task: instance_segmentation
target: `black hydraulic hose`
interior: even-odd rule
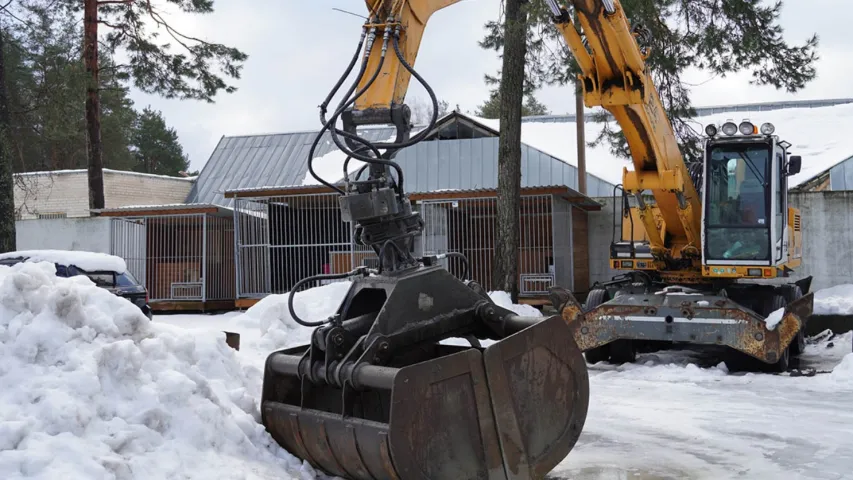
[[[377,66],[368,82],[353,97],[348,100],[347,99],[357,87],[365,72],[369,58],[369,52],[366,52],[364,62],[359,76],[347,94],[341,101],[337,109],[332,117],[335,121],[331,123],[334,126],[338,118],[348,107],[356,102],[373,84],[378,77],[384,64],[386,57],[389,30],[387,27],[383,39],[383,43],[382,52]],[[367,141],[350,132],[346,132],[335,127],[331,130],[332,138],[335,143],[343,152],[356,158],[362,160],[361,156],[355,154],[337,138],[337,135],[345,136],[354,140],[362,141],[363,143]],[[371,158],[366,156],[363,158]]]
[[[289,312],[293,320],[299,324],[306,327],[317,327],[328,323],[328,319],[323,321],[309,322],[302,320],[296,313],[293,306],[294,295],[302,285],[311,281],[322,280],[338,280],[348,278],[354,276],[363,272],[365,268],[361,267],[350,272],[341,274],[331,274],[317,275],[305,278],[296,283],[289,293],[288,300],[288,306]]]
[[[449,258],[458,258],[463,262],[464,268],[463,280],[471,280],[471,274],[469,261],[465,255],[459,252],[449,252],[444,255]]]
[[[345,195],[344,191],[319,177],[313,169],[314,154],[321,138],[326,131],[333,127],[341,113],[346,109],[348,105],[355,102],[373,82],[381,69],[381,62],[367,86],[352,99],[348,101],[346,100],[353,92],[357,87],[366,70],[369,57],[369,51],[366,51],[364,57],[359,73],[349,90],[330,119],[326,122],[325,115],[325,108],[351,71],[352,69],[348,67],[346,73],[341,77],[333,90],[321,106],[321,119],[324,123],[323,127],[316,137],[309,152],[308,169],[311,175],[322,184],[336,191],[341,195]],[[369,142],[354,135],[355,139],[374,151],[377,156],[379,156],[378,150],[370,145]],[[335,136],[335,127],[331,132],[336,144],[341,147],[339,140]],[[351,63],[353,66],[358,55],[358,50]],[[371,33],[371,38],[368,43],[372,46],[373,40],[373,33]]]
[[[325,115],[328,106],[334,96],[343,84],[346,78],[352,71],[356,63],[368,33],[368,29],[364,28],[356,50],[348,66],[343,74],[320,106],[320,115],[322,124],[326,123]]]

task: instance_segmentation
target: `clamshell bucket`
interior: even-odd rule
[[[351,479],[540,479],[566,457],[578,439],[587,415],[589,390],[586,363],[562,317],[536,318],[519,317],[488,302],[459,282],[447,286],[468,289],[479,302],[479,309],[440,309],[436,322],[454,326],[477,325],[477,318],[499,318],[503,338],[486,348],[446,345],[432,341],[418,342],[393,354],[381,366],[367,362],[313,363],[311,345],[271,353],[266,363],[262,401],[263,423],[276,441],[287,450],[325,473]],[[417,312],[425,306],[416,302],[412,309],[407,335],[418,329]],[[392,303],[393,292],[386,305]]]

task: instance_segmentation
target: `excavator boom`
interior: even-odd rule
[[[611,113],[622,129],[628,144],[634,168],[623,172],[623,187],[626,193],[637,199],[639,216],[653,252],[658,258],[688,259],[697,267],[701,258],[701,209],[700,198],[693,184],[679,148],[675,133],[663,107],[646,63],[646,52],[638,45],[638,37],[642,38],[642,29],[632,29],[619,1],[573,0],[571,4],[585,37],[581,37],[567,10],[555,9],[555,22],[583,72],[580,77],[586,107],[602,107]],[[647,191],[652,193],[664,222],[659,223],[641,195]]]

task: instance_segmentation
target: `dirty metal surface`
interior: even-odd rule
[[[500,442],[503,448],[503,455],[507,479],[542,478],[566,457],[575,445],[583,429],[589,407],[589,379],[585,360],[563,320],[558,316],[554,316],[488,347],[483,354]]]
[[[782,322],[773,330],[768,330],[762,317],[727,298],[700,294],[626,294],[609,301],[586,313],[582,313],[577,302],[568,302],[563,310],[563,318],[568,323],[578,345],[584,351],[622,339],[662,341],[708,345],[728,346],[767,363],[775,363],[790,344],[811,313],[813,306],[813,294],[807,295],[786,307]]]
[[[349,392],[344,396],[341,389],[300,380],[294,362],[306,349],[301,347],[272,354],[268,360],[262,402],[263,423],[281,446],[321,471],[348,479],[472,479],[497,480],[541,478],[567,456],[577,441],[585,423],[589,399],[589,380],[585,362],[563,320],[556,315],[522,330],[483,350],[477,348],[451,347],[448,354],[397,369],[389,391]],[[286,362],[276,358],[276,354],[290,356]]]

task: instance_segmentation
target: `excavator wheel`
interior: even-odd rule
[[[801,329],[791,343],[790,352],[792,356],[797,356],[803,353],[806,345],[805,330]],[[792,285],[787,292],[786,299],[789,304],[803,297],[802,289],[797,285]]]
[[[746,371],[752,371],[772,373],[784,373],[789,369],[792,352],[795,349],[794,344],[798,341],[795,336],[791,346],[783,350],[781,356],[778,361],[772,364],[767,364],[744,353],[731,349],[727,351],[724,359],[727,369],[731,372]],[[766,317],[775,311],[786,307],[789,303],[785,296],[778,293],[774,293],[766,298],[762,303],[758,303],[762,311],[762,315]]]
[[[584,354],[588,363],[593,365],[600,362],[606,362],[611,358],[610,344],[599,347],[596,347],[586,351]],[[592,290],[588,295],[584,307],[584,311],[587,312],[608,301],[609,297],[607,290],[602,288]]]

